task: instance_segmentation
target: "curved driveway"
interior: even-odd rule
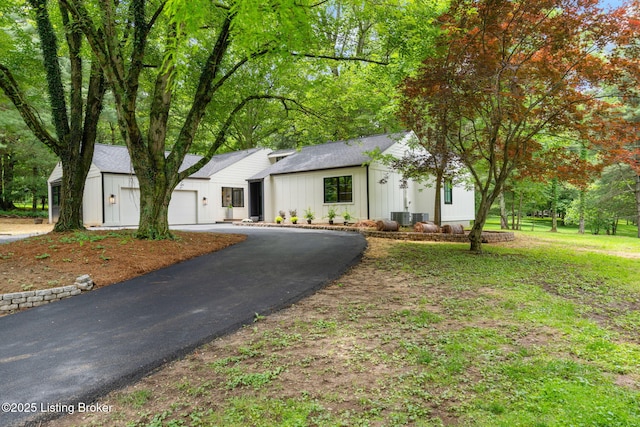
[[[297,229],[252,227],[210,226],[211,231],[249,234],[246,241],[215,253],[199,257],[134,279],[44,306],[0,318],[0,403],[4,404],[0,417],[0,426],[26,425],[41,419],[54,417],[71,409],[79,410],[79,403],[88,404],[109,391],[135,381],[164,363],[183,356],[196,347],[252,321],[256,313],[264,315],[285,307],[312,293],[338,277],[359,260],[367,243],[361,234]],[[6,412],[6,403],[11,403],[17,412]],[[204,230],[201,226],[189,228]]]

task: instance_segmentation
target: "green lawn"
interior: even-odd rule
[[[552,228],[551,218],[541,218],[527,217],[522,219],[520,231],[527,233],[530,232],[547,232]],[[620,221],[617,229],[616,236],[627,237],[637,237],[637,226],[631,224],[627,224],[626,221]],[[563,226],[561,220],[558,220],[558,233],[563,234],[577,234],[578,230],[578,225]],[[500,222],[499,217],[494,217],[489,218],[485,225],[485,229],[490,230],[500,230]],[[591,231],[588,226],[585,229],[585,234],[591,234]],[[606,235],[604,230],[601,230],[601,235]]]
[[[633,426],[640,425],[640,267],[640,240],[633,238],[549,233],[545,235],[536,234],[529,249],[485,245],[486,254],[474,257],[454,246],[432,246],[400,245],[395,248],[389,262],[402,262],[402,268],[430,277],[459,291],[459,296],[432,302],[445,307],[450,318],[458,319],[456,330],[436,330],[426,347],[435,356],[429,366],[440,373],[432,383],[444,382],[470,385],[458,391],[461,402],[459,412],[463,425],[500,426]],[[470,378],[468,370],[476,369],[476,375]]]

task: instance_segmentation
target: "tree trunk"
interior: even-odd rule
[[[512,194],[511,207],[511,218],[512,216],[511,224],[511,228],[514,230],[518,230],[517,226],[516,209],[516,193],[515,189],[510,193]]]
[[[173,238],[169,229],[168,216],[168,208],[172,191],[170,190],[168,196],[163,188],[152,188],[150,193],[146,191],[143,193],[142,189],[147,187],[141,187],[140,204],[141,211],[140,222],[136,236],[140,239],[157,240]]]
[[[523,192],[520,192],[519,197],[518,213],[517,226],[518,227],[514,229],[521,230],[522,218],[522,212],[523,200],[524,196]]]
[[[586,190],[582,190],[580,191],[579,202],[579,226],[578,233],[580,234],[584,234],[585,232],[585,202]]]
[[[140,239],[156,240],[169,239],[174,238],[169,229],[168,214],[168,209],[173,191],[177,185],[177,182],[174,183],[168,174],[163,172],[151,173],[151,169],[148,166],[140,153],[133,162],[138,177],[140,188],[140,220],[136,237]],[[163,164],[153,169],[157,171],[163,171],[167,164]],[[163,161],[164,157],[158,161]]]
[[[482,253],[482,234],[483,228],[486,222],[489,210],[492,203],[483,195],[482,195],[476,214],[474,224],[469,234],[470,246],[470,251],[478,254]],[[495,200],[494,196],[493,200]]]
[[[60,197],[60,213],[59,218],[54,227],[54,231],[59,232],[84,229],[82,214],[82,210],[84,190],[87,174],[91,164],[91,156],[84,160],[82,155],[74,156],[73,155],[66,159],[61,160],[63,173]],[[91,145],[91,151],[93,151],[93,145]]]
[[[500,219],[501,229],[506,230],[504,229],[509,229],[508,221],[505,202],[504,194],[503,190],[499,195],[500,215]]]
[[[551,196],[552,198],[551,203],[552,221],[552,225],[551,232],[557,232],[557,209],[558,193],[557,189],[558,181],[555,177],[552,181]]]
[[[14,168],[16,163],[11,154],[7,151],[1,155],[0,160],[1,165],[0,172],[1,176],[0,187],[0,209],[5,210],[10,210],[15,209],[11,192],[14,175]]]
[[[433,221],[436,225],[441,226],[442,197],[443,175],[439,170],[436,174],[435,190],[434,211],[434,216]]]

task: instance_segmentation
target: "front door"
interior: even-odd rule
[[[251,219],[260,221],[264,220],[263,208],[264,204],[263,197],[263,181],[261,180],[259,181],[254,181],[249,183],[249,215]]]

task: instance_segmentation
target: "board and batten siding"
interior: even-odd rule
[[[225,220],[226,206],[222,206],[222,187],[244,188],[244,208],[233,208],[233,218],[240,219],[248,218],[249,214],[249,194],[247,178],[253,175],[257,172],[268,168],[271,164],[267,156],[270,150],[260,150],[236,162],[232,165],[219,171],[211,176],[211,194],[209,198],[209,205],[212,209],[214,218],[220,221]]]
[[[102,224],[102,206],[101,202],[103,197],[102,190],[102,175],[100,171],[96,166],[92,164],[88,173],[85,185],[83,200],[83,222],[85,226],[98,226]]]
[[[83,196],[83,222],[85,226],[98,226],[102,224],[102,207],[101,203],[102,195],[102,175],[100,171],[96,166],[92,164],[87,175]],[[49,186],[48,191],[48,200],[52,201],[52,194],[51,183],[62,179],[62,168],[59,162],[50,175],[48,179]],[[52,203],[49,201],[49,222],[53,224],[53,218]]]
[[[391,171],[380,165],[372,164],[369,169],[369,194],[370,200],[369,204],[370,210],[370,219],[375,220],[390,219],[392,211],[404,211],[404,190],[400,189],[401,179],[401,175]],[[384,179],[385,183],[379,182]]]
[[[270,201],[265,203],[265,221],[270,222],[274,221],[280,210],[285,211],[288,221],[290,209],[296,209],[300,222],[304,222],[304,214],[306,209],[311,208],[315,215],[315,222],[328,222],[327,215],[330,206],[334,207],[337,213],[336,221],[342,221],[342,213],[346,210],[356,219],[362,219],[367,217],[367,201],[366,168],[362,167],[341,168],[270,176],[265,179],[265,196],[271,193]],[[353,193],[352,202],[344,203],[324,203],[324,178],[335,177],[340,176],[352,176],[352,187]]]

